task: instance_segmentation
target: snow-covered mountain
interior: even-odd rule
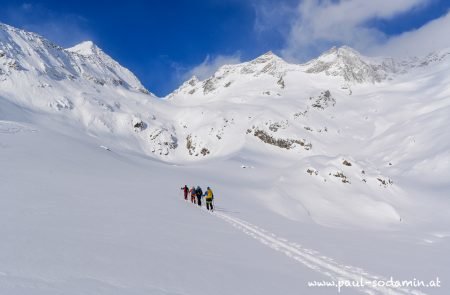
[[[64,49],[36,34],[0,24],[0,137],[1,191],[7,193],[14,207],[31,210],[20,201],[23,196],[34,210],[48,210],[68,228],[75,225],[77,238],[83,240],[89,224],[95,224],[92,230],[93,244],[106,246],[106,253],[98,250],[90,272],[99,282],[91,283],[105,294],[143,294],[143,290],[164,294],[231,294],[237,289],[214,290],[215,278],[204,290],[186,281],[174,281],[156,271],[165,262],[158,256],[170,245],[177,245],[170,251],[184,251],[173,237],[181,236],[188,245],[199,242],[191,236],[199,229],[185,220],[206,221],[195,212],[188,211],[173,199],[182,183],[212,185],[224,212],[216,216],[273,248],[286,253],[302,264],[307,270],[285,265],[292,272],[315,278],[310,269],[319,271],[320,276],[352,278],[370,273],[322,258],[294,243],[301,239],[310,247],[387,275],[393,260],[397,262],[396,274],[416,276],[436,269],[422,269],[419,257],[410,260],[396,257],[407,246],[433,258],[444,256],[449,237],[450,141],[448,130],[450,123],[450,50],[445,49],[427,56],[401,59],[365,57],[349,47],[333,48],[306,64],[291,64],[271,52],[244,63],[224,66],[202,82],[194,76],[165,98],[158,98],[145,89],[133,74],[89,41]],[[233,270],[241,278],[249,268],[260,276],[267,276],[289,286],[281,288],[283,294],[297,294],[283,278],[285,271],[271,270],[264,275],[263,267],[252,264],[260,256],[246,253],[253,259],[231,265],[225,259],[217,258],[217,263],[229,272],[218,273],[231,283]],[[96,268],[107,269],[103,261],[122,255],[122,238],[131,241],[115,267],[125,271],[128,258],[136,262],[144,256],[155,263],[136,276],[117,270],[100,279]],[[0,291],[13,280],[21,282],[21,292],[34,285],[45,291],[47,282],[29,279],[21,270],[27,261],[15,263],[0,255],[0,263],[16,270],[18,274],[0,273]],[[68,277],[83,277],[83,267],[68,271],[84,244],[79,241],[68,247],[72,256],[66,256],[53,239],[51,243],[41,242],[63,256],[63,273]],[[199,230],[213,239],[213,245],[235,241],[229,252],[248,246],[242,238],[222,234],[228,230],[216,220],[217,231],[202,225]],[[50,227],[52,220],[32,214],[19,223],[5,211],[1,215],[5,224],[19,224],[24,233],[30,233],[26,220]],[[195,263],[201,253],[188,247],[188,254],[182,261],[197,271],[215,268],[209,262]],[[112,227],[101,225],[91,211],[84,211],[85,201],[99,207],[111,201],[102,216]],[[353,259],[354,252],[373,245],[378,255],[386,254],[391,258],[385,262],[366,259],[364,253]],[[268,230],[280,231],[295,242],[291,243],[270,236],[244,220],[264,225]],[[255,288],[240,281],[246,293],[271,294],[280,289],[268,287]],[[164,270],[181,276],[187,270],[174,268],[176,258],[164,257],[172,262]],[[153,283],[139,290],[128,290],[128,285],[139,285],[150,277]],[[153,224],[148,241],[142,235],[146,230],[141,221]],[[48,279],[57,290],[68,290],[71,283],[60,285]],[[449,275],[448,265],[443,261],[436,268]],[[4,253],[19,242],[9,237]],[[84,289],[76,289],[75,294],[90,291],[89,283],[83,282]],[[333,245],[347,243],[351,244],[342,252]],[[45,275],[59,279],[57,272],[49,269]],[[37,254],[40,259],[50,259],[46,254]],[[38,262],[29,272],[40,270]],[[152,212],[136,210],[141,205]],[[161,245],[151,246],[155,237]],[[163,289],[168,283],[179,287]],[[183,224],[188,224],[188,234],[184,233]],[[55,229],[60,236],[66,228]],[[425,247],[437,244],[428,253]],[[158,204],[172,208],[166,212]],[[146,256],[146,246],[154,251]],[[307,293],[308,288],[294,285]],[[112,279],[122,283],[109,285]],[[223,256],[231,255],[223,248]]]
[[[83,79],[99,85],[121,86],[126,89],[140,91],[147,94],[147,91],[133,74],[128,70],[120,65],[89,40],[66,50],[36,34],[17,29],[4,24],[0,24],[1,43],[0,52],[2,60],[2,69],[3,81],[7,76],[11,80],[18,79],[33,75],[36,77],[49,78],[55,81],[61,81],[63,80],[74,81],[78,79]]]
[[[306,72],[311,73],[324,73],[331,76],[343,77],[346,81],[363,83],[364,82],[380,82],[384,80],[396,71],[395,61],[392,59],[386,59],[380,60],[364,57],[356,51],[348,47],[344,46],[339,48],[334,47],[317,58],[305,64]]]
[[[303,64],[289,64],[272,52],[267,53],[251,61],[236,65],[226,65],[222,67],[212,76],[203,81],[199,81],[195,76],[181,85],[177,90],[167,96],[167,100],[176,97],[180,100],[192,96],[197,98],[202,96],[213,95],[223,92],[231,93],[226,88],[230,88],[235,80],[246,85],[248,90],[250,81],[260,80],[259,88],[275,85],[275,89],[283,89],[286,85],[284,79],[286,75],[304,73],[324,75],[337,78],[332,81],[350,85],[370,83],[374,84],[391,80],[400,75],[408,73],[414,69],[436,64],[445,60],[450,53],[450,49],[432,53],[424,57],[411,57],[399,60],[385,57],[366,57],[353,49],[346,46],[339,47],[334,47],[317,58]],[[268,85],[262,81],[265,76],[274,77]]]
[[[236,65],[227,65],[223,66],[211,77],[203,81],[199,81],[195,76],[188,80],[172,93],[167,96],[168,100],[176,98],[180,99],[192,96],[197,98],[199,97],[216,95],[223,92],[230,93],[234,93],[237,91],[227,89],[237,88],[235,85],[246,84],[248,89],[251,88],[249,84],[253,81],[257,81],[261,84],[264,84],[264,79],[268,77],[275,79],[278,86],[277,88],[284,88],[283,83],[283,76],[290,71],[301,71],[300,65],[292,65],[287,63],[272,52],[268,52],[251,61]],[[261,85],[255,85],[257,88],[261,88]]]
[[[376,91],[391,81],[406,75],[414,68],[426,65],[432,71],[440,64],[448,62],[445,51],[425,58],[401,61],[385,58],[368,58],[347,47],[333,48],[316,59],[304,64],[289,64],[273,53],[269,52],[251,61],[236,65],[223,66],[211,77],[203,81],[193,77],[167,97],[165,104],[147,91],[133,74],[115,61],[89,40],[68,49],[63,49],[38,35],[1,24],[0,70],[3,96],[26,107],[36,108],[41,111],[57,113],[60,118],[70,117],[70,121],[79,122],[92,134],[103,133],[128,146],[129,137],[136,141],[130,148],[171,161],[187,161],[226,156],[244,147],[251,134],[266,144],[270,141],[290,142],[289,147],[321,152],[326,148],[313,143],[310,125],[323,124],[317,130],[329,130],[326,125],[334,126],[337,122],[329,122],[332,115],[324,115],[321,111],[326,108],[333,110],[335,105],[353,93],[353,89],[372,86]],[[275,136],[276,131],[280,134],[287,133],[284,137]],[[371,120],[366,124],[376,124]]]
[[[56,120],[74,124],[86,129],[88,133],[95,136],[102,134],[107,137],[121,136],[123,145],[128,145],[129,138],[136,137],[134,124],[141,122],[140,116],[154,117],[151,105],[159,101],[156,97],[145,89],[137,78],[127,69],[123,67],[90,41],[84,42],[68,49],[64,49],[36,34],[1,24],[0,29],[0,97],[28,109],[49,114]],[[139,146],[139,143],[133,143],[132,146]]]

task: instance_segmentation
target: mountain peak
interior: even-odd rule
[[[387,77],[387,72],[391,71],[391,69],[385,65],[374,62],[373,60],[362,55],[357,51],[347,46],[342,46],[340,47],[333,47],[321,55],[316,59],[314,59],[305,64],[307,73],[325,73],[326,75],[343,77],[347,81],[362,83],[365,82],[379,82],[383,80]]]
[[[284,62],[284,60],[280,57],[271,51],[269,51],[258,57],[252,61],[251,62],[255,63],[259,63],[276,62]]]
[[[276,54],[272,51],[270,50],[268,51],[261,56],[276,56]]]
[[[362,56],[359,52],[352,48],[347,46],[343,46],[339,47],[333,46],[332,48],[326,51],[320,55],[317,59],[320,60],[339,59],[348,57],[357,58],[361,58]]]
[[[20,29],[4,23],[0,22],[0,29],[4,30],[5,31],[24,31]]]
[[[188,81],[188,82],[190,85],[194,85],[198,83],[199,81],[198,77],[195,75],[193,75]]]
[[[67,48],[68,51],[80,54],[81,55],[88,56],[96,54],[99,54],[97,53],[101,50],[98,46],[97,47],[93,41],[87,40],[89,41],[84,41],[70,48]]]

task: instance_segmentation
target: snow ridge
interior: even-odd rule
[[[2,63],[0,63],[0,73],[3,73],[2,81],[7,76],[11,79],[17,78],[23,80],[25,75],[30,79],[43,76],[48,77],[55,81],[74,81],[81,78],[100,85],[108,84],[114,86],[120,86],[130,90],[140,91],[147,94],[148,92],[131,72],[121,66],[90,41],[66,50],[59,46],[36,34],[22,30],[17,29],[5,24],[0,24],[0,58],[2,58]]]

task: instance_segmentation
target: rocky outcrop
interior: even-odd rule
[[[196,136],[191,134],[189,134],[186,138],[186,148],[188,151],[189,155],[193,156],[198,157],[199,155],[206,156],[210,154],[210,150],[206,147],[205,147],[203,142]]]
[[[266,132],[262,130],[258,129],[255,129],[253,135],[265,143],[285,149],[292,149],[296,147],[296,146],[300,146],[304,148],[305,150],[309,150],[313,147],[311,143],[307,143],[306,144],[304,140],[294,139],[289,139],[275,138]]]
[[[313,102],[311,106],[314,108],[318,109],[322,109],[322,110],[329,107],[330,106],[335,106],[336,102],[335,98],[334,98],[329,90],[324,90],[326,91],[321,92],[319,96],[317,97],[310,97],[310,101],[311,99]]]
[[[159,128],[154,130],[150,133],[149,138],[152,148],[152,153],[162,156],[168,156],[171,150],[175,150],[178,146],[178,140],[176,136],[166,128]]]

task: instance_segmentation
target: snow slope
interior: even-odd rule
[[[136,77],[89,41],[66,50],[35,34],[0,24],[0,223],[4,225],[0,230],[0,293],[15,294],[336,294],[336,288],[309,288],[307,282],[313,280],[365,279],[384,278],[431,280],[439,275],[445,287],[397,289],[345,288],[346,293],[409,294],[415,289],[432,294],[446,294],[450,274],[448,254],[450,231],[449,173],[450,161],[449,115],[450,50],[443,50],[422,58],[410,58],[399,61],[387,58],[367,58],[347,47],[332,49],[316,59],[302,65],[289,64],[271,52],[244,64],[224,66],[203,82],[193,77],[165,99],[159,99],[144,89]],[[213,187],[219,211],[210,214],[182,201],[180,187],[185,184]]]
[[[321,280],[389,278],[392,274],[396,279],[433,279],[435,274],[444,280],[448,271],[448,233],[444,225],[421,229],[405,225],[394,231],[348,229],[344,230],[329,230],[310,221],[299,222],[283,218],[271,209],[269,196],[256,194],[266,188],[265,180],[272,178],[273,168],[255,166],[253,173],[240,167],[238,159],[185,166],[171,165],[134,154],[105,150],[98,138],[87,139],[81,130],[65,127],[57,131],[46,128],[52,119],[35,118],[2,103],[2,109],[14,113],[15,121],[3,120],[0,125],[1,200],[0,293],[11,294],[272,294],[336,294],[336,288],[310,289],[307,281]],[[212,215],[182,200],[181,192],[178,187],[184,183],[212,186],[216,194],[217,212]],[[411,287],[403,290],[346,288],[344,295],[371,291],[375,294],[411,294]]]

